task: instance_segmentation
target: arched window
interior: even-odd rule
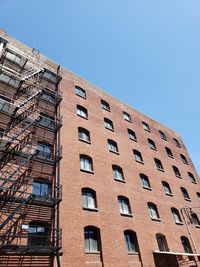
[[[183,196],[185,200],[187,200],[191,201],[190,197],[187,191],[184,187],[182,187],[180,188]]]
[[[200,226],[200,222],[198,217],[196,213],[192,212],[191,215],[192,221],[195,226],[199,228]]]
[[[162,181],[163,189],[166,195],[172,195],[172,193],[171,189],[169,185],[166,181]]]
[[[151,184],[150,186],[149,178],[144,174],[140,174],[140,178],[143,188],[147,189],[151,189]]]
[[[39,222],[35,221],[37,222],[32,222],[29,224],[28,233],[28,245],[35,246],[47,246],[51,244],[49,244],[50,230],[49,225],[45,224],[46,223]]]
[[[173,158],[173,154],[170,148],[166,147],[165,148],[165,149],[167,153],[168,156],[172,158]]]
[[[133,150],[134,158],[135,156],[135,161],[142,163],[143,163],[143,161],[142,154],[137,150]]]
[[[159,130],[159,132],[161,139],[166,140],[167,140],[165,133]]]
[[[147,203],[148,207],[150,216],[152,220],[160,220],[160,218],[157,207],[154,203],[150,202]]]
[[[114,131],[114,126],[112,121],[107,118],[104,118],[104,124],[105,128],[110,130]]]
[[[146,122],[142,121],[142,125],[144,130],[150,132],[150,127]]]
[[[196,193],[197,195],[198,200],[200,200],[200,193],[198,192]]]
[[[180,237],[181,241],[181,242],[183,246],[185,254],[186,253],[193,253],[190,243],[188,238],[184,236],[182,236]]]
[[[0,128],[0,138],[3,138],[4,133],[4,129],[2,128]]]
[[[36,152],[37,150],[37,155],[38,157],[48,159],[52,159],[53,153],[53,148],[50,144],[44,143],[40,143],[40,141],[37,145]]]
[[[186,158],[183,154],[180,154],[181,159],[183,163],[188,165],[188,162]]]
[[[148,138],[147,140],[150,148],[154,150],[156,150],[156,146],[154,141],[153,140]]]
[[[171,208],[171,210],[173,217],[175,223],[178,224],[183,224],[182,221],[181,217],[178,210],[175,208]]]
[[[90,209],[97,209],[97,208],[96,192],[95,191],[89,188],[82,188],[82,204],[83,208]]]
[[[90,134],[88,130],[84,128],[80,127],[78,127],[78,134],[79,140],[84,141],[90,143]]]
[[[101,100],[101,107],[106,110],[109,111],[110,111],[110,107],[109,102],[108,104],[105,100]]]
[[[93,172],[93,169],[92,158],[86,155],[82,155],[84,154],[80,155],[80,169],[83,171]]]
[[[165,171],[164,170],[163,166],[160,160],[156,158],[154,158],[155,164],[157,169],[161,171]]]
[[[78,105],[77,106],[77,115],[87,119],[88,118],[88,114],[87,109],[82,106]]]
[[[119,152],[118,147],[116,142],[110,139],[107,140],[108,144],[108,148],[110,152],[113,152],[118,154]]]
[[[124,177],[122,168],[120,166],[116,165],[112,165],[112,167],[113,175],[114,179],[122,181],[124,181]]]
[[[85,90],[78,86],[75,86],[75,91],[76,95],[77,95],[85,99],[86,98],[86,94]]]
[[[126,113],[128,112],[123,111],[123,116],[124,120],[131,122],[132,122],[132,120],[130,114]]]
[[[130,205],[129,200],[129,199],[123,196],[118,196],[118,200],[120,212],[122,215],[130,215],[132,214]]]
[[[172,166],[175,176],[178,176],[176,177],[181,178],[181,174],[179,170],[176,166]]]
[[[169,251],[168,245],[167,244],[166,237],[162,234],[158,233],[157,235],[156,233],[156,238],[159,250],[160,251]]]
[[[85,248],[85,252],[100,252],[101,248],[100,232],[99,228],[92,226],[88,226],[84,228],[84,234]]]
[[[125,244],[127,249],[128,253],[135,253],[139,252],[138,246],[137,237],[135,232],[131,230],[125,230],[124,233]]]
[[[134,131],[130,129],[127,129],[129,139],[132,140],[137,141],[137,139],[136,135]]]
[[[181,146],[179,142],[176,138],[173,138],[175,145],[180,148]]]
[[[32,189],[32,193],[35,195],[44,196],[51,196],[52,184],[43,180],[39,180],[38,179],[34,180]]]
[[[196,184],[196,181],[192,173],[190,172],[188,172],[188,175],[191,182]]]

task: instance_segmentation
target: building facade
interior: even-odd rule
[[[102,267],[155,267],[200,266],[200,208],[200,183],[199,178],[184,144],[178,134],[109,95],[67,70],[27,47],[1,31],[0,36],[0,62],[1,66],[0,79],[0,153],[1,158],[0,175],[0,266],[15,266]]]

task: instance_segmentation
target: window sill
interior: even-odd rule
[[[132,121],[124,118],[124,120],[130,123],[132,123]]]
[[[162,140],[167,141],[167,139],[162,137],[161,138]]]
[[[104,128],[113,132],[115,132],[114,129],[107,127]]]
[[[82,118],[88,120],[88,117],[80,116],[82,115],[77,114],[77,116]]]
[[[125,183],[125,180],[119,179],[118,178],[114,178],[115,181]]]
[[[76,93],[76,95],[86,100],[86,97],[85,97],[81,95]]]
[[[173,194],[171,193],[164,193],[168,196],[171,196],[172,198]]]
[[[170,155],[168,155],[168,157],[174,159],[174,156]]]
[[[133,138],[128,137],[130,138],[129,139],[135,142],[137,142],[137,139]]]
[[[100,255],[100,251],[93,251],[95,252],[91,251],[85,251],[85,254],[93,254]]]
[[[151,216],[151,220],[154,221],[161,222],[161,219],[159,218],[152,218]]]
[[[144,129],[144,131],[151,133],[151,131],[147,129]]]
[[[190,165],[188,163],[184,162],[183,163],[183,164],[188,165]]]
[[[92,174],[94,174],[94,171],[87,170],[83,169],[80,169],[80,171]]]
[[[140,253],[136,252],[128,252],[128,255],[138,255]]]
[[[190,181],[192,182],[190,183],[197,184],[197,182],[195,181]]]
[[[109,150],[109,152],[119,155],[119,152],[111,150]]]
[[[96,208],[83,207],[82,206],[83,210],[94,212],[98,212],[98,209]]]
[[[78,140],[88,144],[91,144],[91,141],[89,141],[79,138]]]
[[[144,164],[144,162],[139,160],[135,159],[135,161],[141,164]]]
[[[152,188],[151,187],[143,186],[142,185],[143,189],[147,190],[152,191]]]
[[[183,222],[175,222],[175,224],[179,225],[183,225]]]
[[[149,148],[155,151],[157,151],[157,148],[151,147]]]
[[[133,214],[120,213],[121,216],[128,217],[133,217]]]
[[[178,175],[175,175],[177,178],[182,179],[182,177]]]
[[[191,202],[191,199],[187,198],[184,198],[186,201]]]
[[[195,227],[200,229],[200,225],[196,225],[195,223]]]
[[[158,168],[156,169],[162,172],[164,172],[164,169]]]
[[[111,112],[110,109],[109,109],[102,107],[102,109],[108,112]]]

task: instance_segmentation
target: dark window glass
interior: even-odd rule
[[[98,228],[94,227],[91,227],[89,226],[84,228],[84,233],[85,247],[85,251],[88,252],[99,252],[100,250],[100,232]]]
[[[101,100],[101,107],[106,110],[109,111],[110,111],[110,106],[106,101],[102,100]]]
[[[78,130],[78,135],[79,139],[87,142],[90,142],[90,134],[88,130],[84,128],[79,127]]]
[[[166,239],[164,235],[160,234],[156,234],[156,238],[158,245],[159,251],[169,251]]]
[[[177,177],[181,178],[181,174],[179,170],[176,166],[172,166],[174,173]]]
[[[80,155],[80,169],[86,171],[93,171],[92,159],[88,156],[86,155]]]
[[[181,236],[181,240],[185,253],[193,253],[190,243],[188,238],[184,236]]]
[[[144,188],[151,188],[151,186],[149,180],[147,176],[143,174],[140,174],[140,177],[142,185]]]
[[[159,132],[161,139],[166,140],[167,140],[165,133],[159,130]]]
[[[85,90],[80,87],[76,86],[75,89],[75,91],[76,95],[77,95],[83,98],[86,98],[86,94]]]
[[[162,170],[163,172],[164,169],[162,164],[160,160],[155,158],[154,159],[156,166],[156,167],[158,170]]]
[[[91,189],[87,188],[83,188],[82,191],[82,204],[83,208],[91,209],[95,209],[97,208],[96,195],[95,191]]]
[[[145,130],[149,132],[150,132],[150,128],[148,124],[146,122],[142,122],[143,128]]]
[[[124,120],[131,122],[132,121],[131,117],[127,112],[123,112],[123,116]]]
[[[119,205],[120,213],[123,214],[127,215],[132,213],[131,210],[128,198],[121,196],[120,197],[119,195],[118,200]]]
[[[171,208],[172,216],[173,214],[174,222],[177,224],[182,224],[182,220],[180,216],[179,211],[175,208]]]
[[[122,168],[116,165],[112,165],[113,176],[114,178],[115,179],[124,181],[124,177]]]
[[[36,195],[43,196],[51,196],[51,184],[49,183],[47,183],[43,181],[37,181],[37,180],[33,182],[33,188],[32,193]]]
[[[200,227],[200,222],[198,217],[196,213],[191,213],[191,215],[192,221],[195,226]]]
[[[188,164],[188,162],[185,156],[181,154],[180,155],[181,159],[184,164]]]
[[[156,150],[156,146],[154,141],[148,138],[147,140],[150,148]]]
[[[184,199],[189,200],[190,200],[190,197],[186,189],[182,187],[181,186],[181,191],[184,198]]]
[[[165,194],[172,195],[172,192],[170,187],[168,183],[164,181],[162,181],[162,183]]]
[[[154,203],[148,202],[150,203],[147,203],[149,211],[149,212],[151,219],[155,219],[156,220],[160,219],[157,207]]]
[[[119,153],[117,143],[115,141],[108,139],[108,145],[109,151],[116,153]]]
[[[29,225],[28,234],[28,245],[35,246],[48,246],[49,244],[49,236],[50,234],[49,227],[43,224],[44,223],[32,223]]]
[[[173,138],[175,145],[180,148],[181,146],[179,142],[176,138]]]
[[[130,129],[127,129],[129,139],[132,140],[136,141],[137,139],[136,135],[134,131]]]
[[[36,151],[37,149],[37,156],[41,158],[51,159],[52,157],[52,146],[47,144],[39,143],[37,145]]]
[[[133,150],[134,155],[135,159],[135,161],[142,163],[143,163],[143,159],[141,153],[139,151],[135,150]]]
[[[173,154],[171,150],[172,149],[170,149],[167,147],[165,147],[165,149],[167,153],[168,156],[172,158],[173,158]]]
[[[134,253],[138,251],[138,248],[136,235],[133,231],[127,230],[125,231],[124,232],[125,244],[128,251],[128,253]]]
[[[104,124],[105,128],[113,131],[114,129],[113,122],[110,120],[106,118],[104,118]]]
[[[188,175],[191,182],[196,184],[196,181],[192,173],[188,172]]]
[[[77,115],[78,115],[84,118],[88,118],[88,114],[87,109],[79,105],[77,105]]]

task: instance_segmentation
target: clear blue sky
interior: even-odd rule
[[[194,0],[69,0],[1,0],[0,27],[16,38],[29,46],[37,48],[44,54],[87,80],[156,120],[178,132],[184,140],[198,172],[200,172],[200,119],[200,107],[199,103],[200,93],[200,0]]]

